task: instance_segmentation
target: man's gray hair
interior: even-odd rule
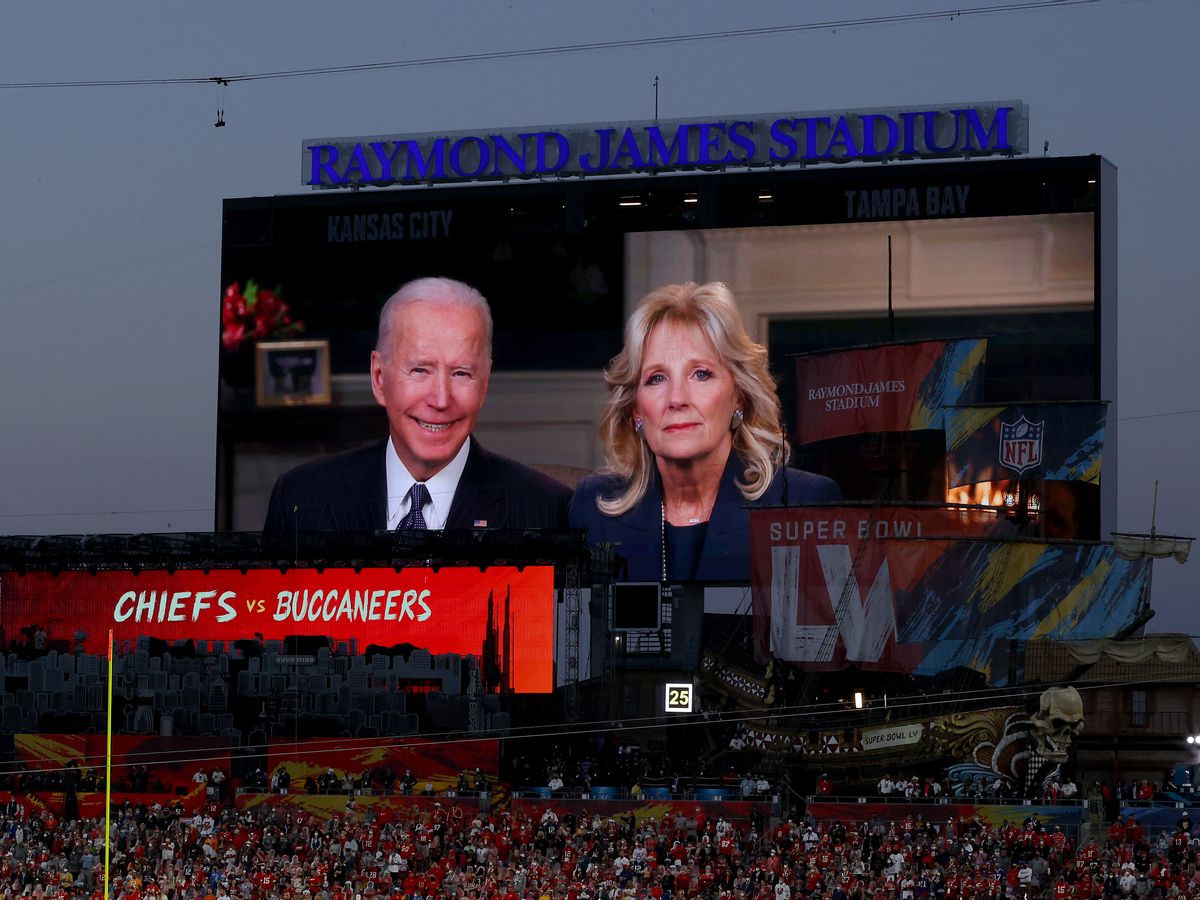
[[[457,306],[474,309],[479,313],[483,329],[484,346],[489,360],[492,356],[492,344],[493,326],[489,304],[478,290],[460,281],[442,277],[426,277],[407,282],[386,301],[380,313],[376,350],[385,356],[395,325],[396,314],[406,305],[421,301],[450,306]]]

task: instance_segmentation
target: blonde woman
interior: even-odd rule
[[[775,383],[768,370],[766,349],[748,337],[731,292],[723,283],[666,285],[644,297],[626,327],[624,348],[604,373],[610,395],[600,428],[606,452],[606,469],[581,481],[570,506],[570,525],[588,530],[591,544],[612,542],[627,565],[629,580],[673,582],[701,581],[744,582],[749,580],[748,506],[838,503],[841,492],[835,483],[819,475],[785,467],[787,456]]]

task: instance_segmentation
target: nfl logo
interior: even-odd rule
[[[999,460],[1002,466],[1013,470],[1022,476],[1026,471],[1036,468],[1041,464],[1044,421],[1036,423],[1031,422],[1023,416],[1013,424],[1001,422],[1001,437],[999,453]]]

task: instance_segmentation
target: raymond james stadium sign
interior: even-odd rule
[[[688,169],[711,169],[898,159],[1020,154],[1028,151],[1028,109],[1021,101],[1010,101],[878,110],[780,114],[707,120],[685,119],[466,132],[307,140],[303,143],[302,180],[315,188],[496,179],[609,175]]]

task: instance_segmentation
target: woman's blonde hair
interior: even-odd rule
[[[653,477],[654,457],[648,445],[634,429],[633,415],[646,341],[653,330],[663,322],[693,326],[706,336],[733,377],[743,420],[733,433],[733,451],[746,465],[737,486],[748,501],[757,500],[765,493],[779,468],[786,463],[788,453],[780,423],[780,408],[775,381],[768,370],[766,349],[748,336],[733,296],[727,286],[719,281],[700,285],[692,282],[662,286],[643,298],[626,325],[624,347],[604,372],[610,395],[599,426],[606,456],[605,470],[620,477],[627,487],[615,496],[597,498],[600,511],[613,517],[627,512],[643,500]]]

